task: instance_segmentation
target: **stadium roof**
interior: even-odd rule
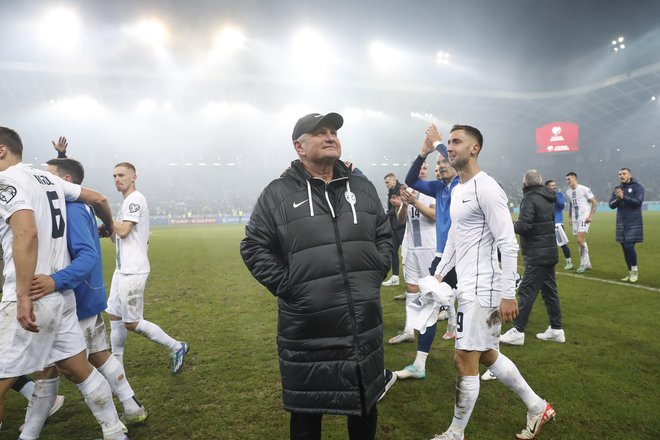
[[[151,2],[122,0],[111,2],[78,3],[75,9],[80,25],[79,41],[48,46],[68,28],[63,26],[39,40],[43,15],[54,2],[6,1],[0,7],[0,24],[12,43],[0,46],[0,100],[5,118],[14,123],[45,107],[63,105],[84,108],[89,103],[126,114],[138,107],[174,110],[180,114],[242,113],[260,121],[295,105],[311,106],[311,110],[353,112],[354,120],[385,118],[384,124],[352,126],[348,119],[345,130],[383,129],[391,142],[378,141],[382,155],[399,161],[401,146],[419,137],[421,125],[404,123],[415,116],[447,126],[457,121],[480,127],[486,136],[486,147],[497,145],[499,158],[534,157],[534,128],[559,120],[580,124],[582,150],[611,158],[615,149],[626,149],[626,156],[643,159],[654,150],[660,134],[660,105],[653,97],[660,97],[660,1],[636,0],[630,2],[489,0],[465,2],[445,1],[338,1],[331,4],[315,1],[171,1]],[[150,47],[131,39],[131,25],[145,17],[158,17],[169,37],[161,47]],[[218,54],[211,37],[227,23],[242,29],[246,37],[241,49],[231,54]],[[293,57],[289,50],[296,32],[303,27],[313,33]],[[390,48],[380,59],[390,65],[377,65],[369,56],[370,46],[376,41]],[[435,63],[439,50],[452,54],[448,65]],[[626,48],[613,52],[613,42],[623,35]],[[38,120],[28,125],[38,128]],[[286,141],[280,137],[273,144]]]

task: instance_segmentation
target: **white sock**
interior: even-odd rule
[[[456,312],[455,301],[458,293],[457,289],[452,289],[452,295],[449,302],[448,319],[448,325],[451,325],[456,326]]]
[[[30,380],[30,381],[26,382],[22,388],[19,390],[20,394],[24,396],[28,401],[31,400],[35,388],[35,384],[34,381]]]
[[[413,365],[414,366],[419,370],[425,370],[425,366],[427,357],[428,357],[428,353],[421,351],[418,350]]]
[[[589,250],[587,242],[585,241],[584,245],[585,261],[586,266],[591,266],[589,254]]]
[[[638,266],[631,266],[631,270],[637,272],[638,270]],[[22,394],[22,389],[21,392]]]
[[[125,413],[134,413],[140,409],[138,403],[134,397],[134,393],[126,377],[125,371],[123,366],[114,356],[110,356],[108,359],[98,370],[107,380],[114,395],[116,395],[120,402],[122,403]]]
[[[128,335],[128,331],[125,327],[124,322],[120,320],[118,321],[114,321],[110,320],[111,332],[111,341],[112,353],[123,365],[123,359],[125,343]]]
[[[528,408],[529,412],[533,414],[537,414],[541,412],[545,409],[545,401],[537,395],[527,383],[520,373],[518,369],[511,360],[500,352],[497,359],[489,368],[492,373],[506,386],[518,395]]]
[[[19,439],[26,440],[37,440],[50,411],[56,399],[59,386],[59,377],[52,379],[45,379],[34,382],[34,391],[27,410],[25,418],[25,423]]]
[[[587,248],[586,243],[583,245],[579,245],[580,265],[584,266],[588,265],[586,263],[586,258]]]
[[[136,332],[146,337],[152,341],[168,347],[174,354],[181,346],[181,344],[167,334],[157,325],[145,320],[141,320],[136,327]]]
[[[568,258],[566,258],[566,264],[572,264],[572,261],[570,257]]]
[[[454,408],[454,414],[451,425],[449,429],[457,433],[463,433],[467,425],[479,394],[480,383],[479,376],[462,376],[457,378],[456,389],[456,400]]]
[[[86,403],[101,426],[103,431],[104,437],[109,437],[121,433],[123,434],[124,426],[119,420],[112,396],[111,388],[106,379],[94,368],[86,380],[79,384],[77,386],[84,398]]]
[[[409,334],[414,335],[414,329],[410,322],[407,311],[408,305],[413,301],[419,297],[419,293],[416,293],[406,292],[406,320],[404,330],[405,333]]]

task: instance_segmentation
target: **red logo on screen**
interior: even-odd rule
[[[536,133],[537,153],[547,153],[571,151],[579,151],[579,128],[577,124],[566,122],[553,122],[536,129]]]

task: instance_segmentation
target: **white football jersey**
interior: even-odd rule
[[[575,190],[574,190],[569,187],[566,191],[566,195],[571,205],[572,213],[572,218],[574,221],[579,220],[583,220],[587,218],[591,212],[591,206],[590,199],[594,198],[592,191],[587,187],[582,185],[578,185]]]
[[[515,297],[515,275],[517,271],[517,259],[518,245],[515,237],[512,219],[509,212],[507,196],[497,182],[485,172],[481,171],[467,182],[459,183],[452,191],[450,208],[451,224],[445,251],[436,272],[444,277],[455,265],[458,282],[459,297],[469,300],[478,299],[483,307],[499,307],[502,297],[509,299]],[[501,254],[501,268],[498,262],[498,247]]]
[[[435,221],[425,216],[417,209],[413,205],[408,205],[406,224],[406,231],[409,236],[408,249],[436,248],[436,230]],[[423,204],[427,206],[431,206],[435,205],[435,199],[417,191],[417,199]]]
[[[133,228],[126,238],[116,237],[116,268],[119,273],[126,274],[142,274],[151,272],[148,257],[149,219],[149,212],[147,202],[145,198],[137,189],[125,198],[117,216],[117,221],[121,222],[126,221],[134,223]]]
[[[4,264],[3,274],[4,280],[2,301],[16,301],[16,275],[12,252],[13,236],[9,222],[13,214],[21,210],[33,211],[38,232],[38,253],[35,273],[52,274],[71,264],[67,247],[66,226],[66,201],[74,201],[79,197],[81,190],[80,186],[63,180],[43,170],[36,169],[24,164],[19,163],[0,173],[0,239],[2,244]]]

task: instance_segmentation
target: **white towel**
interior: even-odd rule
[[[452,289],[448,284],[439,282],[434,276],[428,276],[419,280],[420,295],[413,301],[407,305],[407,311],[408,317],[413,328],[424,334],[427,328],[431,326],[437,322],[439,313],[441,308],[449,306],[452,294]]]

